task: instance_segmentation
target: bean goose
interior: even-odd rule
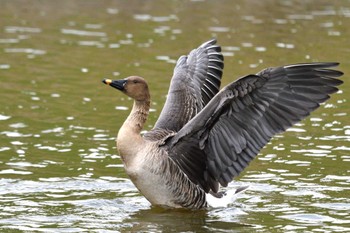
[[[176,64],[165,104],[153,129],[142,135],[140,134],[149,114],[150,102],[150,94],[146,80],[135,75],[121,80],[104,79],[103,82],[119,90],[134,100],[131,112],[118,132],[116,143],[127,173],[135,185],[151,204],[165,207],[199,209],[208,207],[207,196],[212,195],[220,198],[219,186],[225,186],[241,173],[275,134],[280,133],[306,117],[322,103],[328,99],[330,94],[337,92],[337,86],[343,82],[337,78],[343,73],[329,68],[339,65],[336,63],[313,63],[297,64],[265,69],[255,75],[248,75],[229,84],[219,91],[224,64],[220,46],[216,44],[216,40],[210,40],[192,51],[186,56],[181,56]]]

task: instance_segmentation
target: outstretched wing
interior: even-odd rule
[[[216,45],[216,40],[210,40],[191,52],[188,56],[181,56],[177,62],[171,82],[166,102],[160,115],[158,120],[155,125],[155,130],[156,128],[171,130],[177,132],[205,106],[219,90],[221,82],[221,78],[224,64],[220,46]]]
[[[211,191],[218,192],[219,183],[225,187],[234,177],[239,175],[250,162],[275,134],[283,132],[295,123],[305,118],[332,94],[339,89],[335,88],[343,82],[336,77],[342,76],[341,72],[328,68],[339,65],[336,63],[311,63],[291,65],[282,67],[265,69],[256,75],[250,75],[228,85],[213,98],[204,109],[182,128],[167,144],[170,156],[180,167],[194,183],[198,184],[207,192]]]

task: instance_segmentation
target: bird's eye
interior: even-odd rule
[[[137,80],[133,80],[134,85],[135,84],[139,82]]]

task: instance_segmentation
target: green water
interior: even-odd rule
[[[0,0],[0,7],[0,207],[0,232],[350,232],[350,168],[350,79],[350,1],[202,1],[85,1],[34,1]],[[197,212],[175,211],[153,208],[137,191],[125,174],[120,158],[116,151],[114,140],[119,128],[129,112],[133,101],[101,83],[102,77],[116,79],[136,74],[145,77],[149,83],[152,95],[152,111],[145,130],[150,129],[156,120],[164,102],[176,58],[215,36],[223,48],[225,58],[224,85],[243,75],[257,72],[266,67],[300,62],[323,61],[337,61],[341,63],[339,69],[345,73],[341,91],[308,118],[285,133],[274,138],[236,181],[231,183],[228,189],[241,185],[250,185],[249,189],[230,207]]]

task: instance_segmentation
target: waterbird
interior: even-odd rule
[[[126,173],[143,196],[153,205],[169,208],[201,209],[216,205],[208,201],[225,199],[224,193],[219,190],[221,186],[225,187],[246,168],[273,136],[284,131],[307,116],[329,98],[331,94],[338,91],[337,86],[343,83],[339,78],[344,73],[330,68],[340,65],[336,62],[302,63],[264,69],[256,74],[251,74],[240,78],[219,90],[224,66],[224,58],[215,38],[202,44],[188,54],[180,57],[175,66],[165,104],[153,129],[141,134],[149,113],[150,105],[150,93],[146,80],[138,76],[132,76],[119,80],[103,79],[104,83],[117,89],[133,99],[133,106],[129,115],[119,130],[116,141],[118,152],[122,159]],[[235,195],[247,187],[242,187],[231,193]]]

